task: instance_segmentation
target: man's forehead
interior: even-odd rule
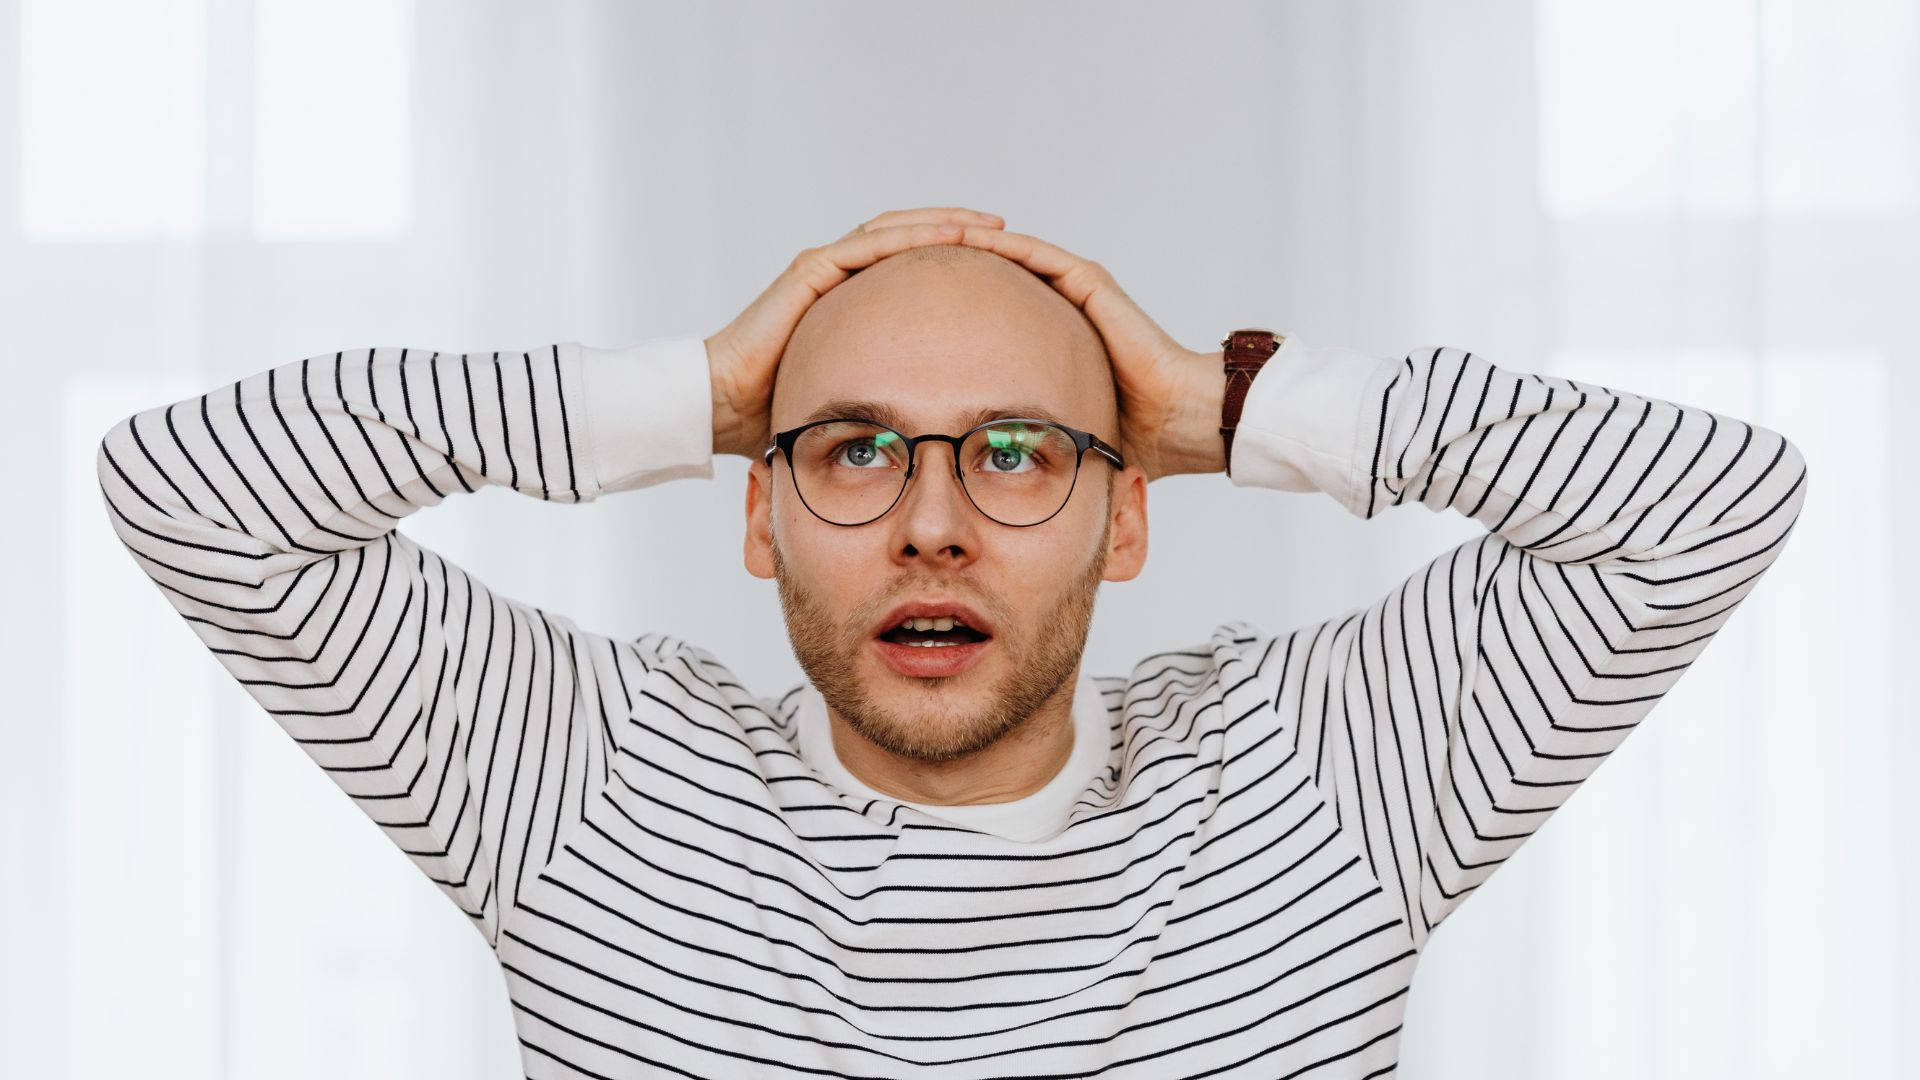
[[[1109,439],[1115,437],[1112,376],[1096,330],[1073,305],[1030,271],[993,253],[975,250],[911,249],[860,272],[822,296],[804,316],[788,342],[777,376],[774,406],[776,431],[832,415],[863,415],[912,435],[932,431],[957,433],[990,419],[1025,415],[1089,430]],[[950,268],[928,263],[934,255],[957,260]]]
[[[910,404],[872,398],[837,398],[822,403],[798,421],[800,425],[826,419],[849,418],[869,420],[909,433],[928,424],[940,427],[945,433],[955,434],[992,421],[1013,418],[1039,419],[1069,426],[1080,426],[1063,414],[1045,405],[1033,402],[951,407],[930,406],[915,408]]]
[[[868,341],[856,345],[812,350],[783,381],[780,423],[788,427],[836,416],[862,416],[908,433],[931,430],[957,433],[989,420],[1025,416],[1103,433],[1107,376],[1104,357],[1079,357],[1050,343],[1038,348],[1022,348],[1006,342],[979,342],[977,346],[925,342],[891,344]]]

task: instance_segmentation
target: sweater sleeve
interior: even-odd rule
[[[126,416],[106,433],[97,452],[98,478],[111,524],[135,560],[220,663],[378,827],[468,915],[491,946],[522,885],[540,872],[606,782],[626,687],[649,661],[641,649],[583,631],[567,617],[510,600],[396,529],[402,517],[491,483],[552,502],[573,503],[678,477],[711,477],[711,399],[704,345],[700,338],[669,338],[615,350],[563,343],[523,352],[448,353],[387,347],[333,353],[282,364],[195,397]]]
[[[1290,335],[1248,388],[1229,475],[1235,485],[1327,494],[1362,519],[1410,501],[1472,517],[1490,531],[1439,555],[1376,602],[1282,636],[1259,676],[1344,832],[1354,839],[1379,883],[1401,906],[1415,948],[1552,814],[1622,741],[1699,655],[1781,550],[1805,500],[1807,469],[1799,449],[1777,432],[1708,411],[1582,382],[1509,370],[1457,348],[1423,349],[1398,358],[1313,347]]]

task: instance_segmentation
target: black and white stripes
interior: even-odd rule
[[[546,864],[560,831],[605,779],[605,745],[587,726],[609,722],[581,692],[589,642],[565,619],[505,600],[393,529],[402,516],[488,482],[560,502],[583,498],[571,437],[578,390],[563,387],[559,347],[544,352],[457,356],[399,349],[334,354],[277,367],[198,398],[128,417],[103,441],[98,458],[108,508],[129,548],[217,658],[391,838],[492,937],[520,882]]]
[[[1780,435],[1721,415],[1581,383],[1514,372],[1452,348],[1387,359],[1287,341],[1250,388],[1236,441],[1234,484],[1327,493],[1361,517],[1412,501],[1472,516],[1490,531],[1426,563],[1380,601],[1277,636],[1235,621],[1192,649],[1142,658],[1126,676],[1095,678],[1113,735],[1105,768],[1048,838],[1023,843],[830,787],[796,752],[797,693],[754,695],[709,651],[659,632],[620,642],[503,597],[394,529],[407,513],[490,483],[561,503],[711,471],[704,346],[683,337],[612,351],[566,343],[524,352],[453,354],[387,348],[314,356],[121,421],[101,442],[99,478],[117,534],[216,657],[381,829],[464,910],[501,958],[529,1076],[1380,1076],[1392,1071],[1413,966],[1430,933],[1588,777],[1689,665],[1779,552],[1805,497],[1805,463]]]
[[[1416,946],[1598,766],[1700,653],[1779,551],[1805,497],[1806,467],[1797,449],[1780,435],[1708,412],[1569,380],[1509,372],[1460,349],[1434,349],[1412,354],[1368,385],[1376,402],[1362,472],[1339,496],[1350,511],[1369,518],[1413,498],[1436,511],[1452,508],[1488,526],[1490,534],[1440,555],[1375,604],[1289,637],[1262,668],[1274,687],[1292,688],[1297,735],[1313,753],[1316,779],[1383,884],[1399,898]]]

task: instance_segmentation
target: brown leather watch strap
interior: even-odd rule
[[[1226,382],[1223,399],[1221,432],[1225,451],[1226,471],[1230,473],[1233,438],[1247,393],[1255,377],[1264,364],[1278,349],[1283,339],[1274,331],[1262,328],[1245,328],[1231,331],[1222,341]]]

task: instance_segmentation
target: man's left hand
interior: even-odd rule
[[[1167,334],[1126,294],[1104,266],[1029,235],[969,224],[960,242],[993,252],[1025,266],[1081,309],[1102,337],[1113,368],[1118,389],[1121,449],[1129,464],[1141,467],[1149,481],[1168,474],[1220,472],[1225,466],[1223,442],[1219,432],[1225,377],[1221,352],[1199,353],[1185,348]]]

